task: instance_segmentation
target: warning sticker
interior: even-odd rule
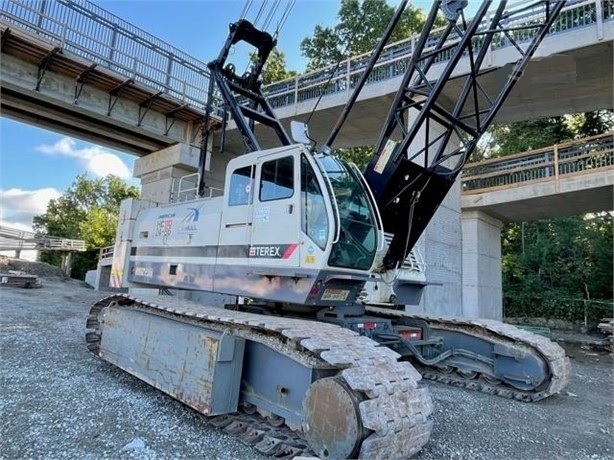
[[[380,174],[382,174],[386,167],[395,148],[397,143],[389,139],[385,145],[382,149],[378,159],[374,168],[374,171]]]

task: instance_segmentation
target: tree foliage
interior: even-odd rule
[[[502,234],[502,258],[504,305],[507,316],[542,316],[573,320],[584,319],[584,301],[602,300],[606,302],[612,299],[612,286],[613,272],[612,265],[613,213],[603,213],[598,215],[568,217],[507,225]],[[590,319],[597,321],[608,314],[612,305],[600,308],[598,303],[591,303],[591,309],[587,312]]]
[[[588,319],[597,321],[604,316],[611,316],[613,265],[613,214],[609,212],[595,215],[567,217],[524,223],[507,224],[502,231],[502,258],[504,305],[506,316],[541,316],[573,320]],[[595,111],[558,117],[551,117],[505,125],[496,125],[489,132],[488,141],[482,145],[480,154],[486,157],[498,157],[544,147],[609,131],[614,128],[614,119],[612,111]]]
[[[362,172],[372,157],[374,146],[364,146],[362,147],[344,148],[336,149],[334,154],[345,160],[355,163]]]
[[[377,45],[384,33],[397,7],[388,4],[386,0],[341,0],[337,18],[337,24],[332,27],[316,26],[311,37],[305,38],[301,43],[301,51],[304,56],[309,59],[308,70],[316,69],[329,65],[335,64],[348,57],[371,52]],[[395,28],[390,38],[390,43],[408,38],[414,34],[421,32],[426,20],[426,14],[421,10],[411,5],[406,7],[399,22]],[[341,157],[357,164],[360,169],[364,168],[372,156],[373,146],[362,146],[351,148],[336,149],[334,153]],[[444,25],[442,20],[438,25]]]
[[[475,161],[486,158],[502,157],[508,155],[533,150],[576,139],[604,133],[614,128],[614,112],[610,110],[595,111],[555,117],[548,117],[509,124],[496,124],[491,127],[471,160]]]
[[[79,253],[74,257],[73,276],[77,278],[82,278],[87,270],[95,268],[96,264],[97,248],[112,245],[114,242],[120,203],[123,199],[131,197],[138,197],[139,192],[136,187],[127,185],[124,181],[114,176],[108,176],[104,178],[92,179],[83,174],[78,176],[62,196],[49,202],[45,214],[33,217],[33,227],[35,231],[53,236],[84,240],[88,249],[87,253]],[[60,256],[56,253],[48,252],[41,255],[41,260],[59,265]]]
[[[277,48],[273,48],[264,65],[261,78],[264,85],[287,79],[297,75],[296,71],[286,69],[286,58],[284,53]],[[250,60],[255,63],[257,59],[257,53],[250,53]]]
[[[395,7],[390,5],[384,0],[342,0],[337,17],[338,21],[334,27],[326,27],[319,25],[315,27],[312,36],[304,39],[300,46],[302,54],[309,59],[308,69],[312,70],[332,64],[346,58],[373,50],[384,33],[395,11]],[[391,42],[409,38],[412,34],[420,32],[425,22],[426,17],[423,11],[413,6],[408,6],[405,10],[401,19],[391,37]]]

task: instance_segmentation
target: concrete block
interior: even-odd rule
[[[92,287],[96,288],[97,270],[90,270],[86,272],[85,279],[85,283]]]
[[[133,173],[135,177],[140,178],[145,175],[172,167],[177,167],[192,172],[196,172],[198,167],[200,155],[200,151],[194,147],[189,146],[185,144],[176,144],[140,158],[135,161]]]
[[[462,282],[463,286],[462,295],[462,311],[464,316],[471,317],[482,317],[496,319],[502,319],[502,288],[500,232],[502,227],[502,223],[482,211],[462,211]]]

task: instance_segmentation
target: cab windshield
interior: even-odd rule
[[[339,241],[334,244],[328,262],[329,266],[366,270],[371,268],[377,250],[377,229],[373,210],[365,189],[354,171],[343,161],[332,156],[318,157],[318,162],[330,181],[339,212],[340,222]]]

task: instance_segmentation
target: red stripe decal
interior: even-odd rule
[[[284,253],[282,257],[282,259],[286,259],[290,258],[298,246],[298,243],[292,243],[294,244],[290,244]]]

